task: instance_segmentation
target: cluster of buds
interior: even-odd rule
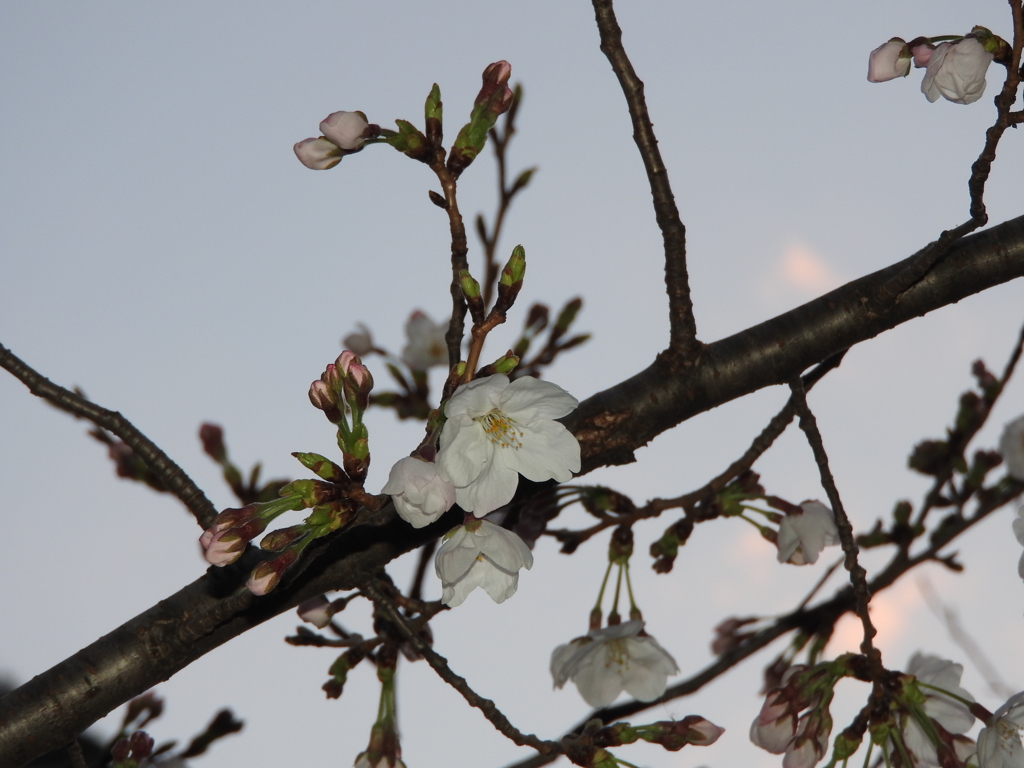
[[[315,138],[308,138],[295,144],[293,148],[298,159],[306,167],[315,170],[329,169],[337,165],[345,155],[352,154],[361,150],[366,140],[380,135],[380,126],[369,124],[364,113],[360,111],[351,112],[339,111],[331,114],[321,122],[319,127],[323,136]]]
[[[750,738],[754,744],[773,754],[785,754],[783,765],[787,768],[810,768],[823,758],[828,748],[828,740],[832,727],[832,720],[829,711],[836,681],[849,674],[841,657],[835,661],[814,666],[792,665],[784,675],[780,685],[768,691],[765,701],[760,712],[751,725]]]
[[[119,739],[111,749],[112,768],[136,768],[153,754],[154,740],[145,731],[137,730],[129,737]]]
[[[908,42],[897,36],[875,49],[869,56],[868,81],[876,83],[908,76],[912,64],[918,68],[927,68],[920,88],[930,102],[936,101],[940,96],[955,103],[968,104],[980,99],[986,87],[985,73],[993,61],[1008,62],[1010,57],[1010,48],[1007,42],[984,27],[977,26],[966,36],[918,37]]]
[[[263,533],[271,522],[285,512],[306,509],[312,510],[303,523],[274,531],[266,535],[260,543],[261,550],[275,554],[255,567],[246,586],[253,594],[262,595],[272,590],[279,582],[285,571],[296,562],[304,549],[314,540],[338,529],[348,522],[354,514],[358,504],[346,495],[346,485],[328,481],[304,479],[291,482],[280,490],[280,498],[273,501],[255,503],[222,511],[200,538],[205,559],[213,565],[222,567],[234,562],[242,555],[250,541]],[[299,454],[307,465],[319,466],[324,475],[340,474],[341,468],[314,454]]]
[[[324,412],[329,421],[338,427],[338,443],[343,455],[345,473],[354,482],[361,485],[365,479],[369,463],[368,434],[362,418],[369,405],[370,395],[373,385],[373,378],[358,356],[351,351],[345,350],[310,387],[309,397],[313,405]]]

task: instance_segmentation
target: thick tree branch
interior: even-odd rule
[[[660,154],[644,96],[644,85],[635,72],[622,44],[622,32],[615,17],[612,0],[593,0],[602,51],[608,59],[618,79],[626,99],[634,130],[633,137],[642,157],[649,181],[657,223],[662,234],[665,254],[665,279],[669,302],[670,336],[670,348],[687,362],[695,361],[700,353],[686,264],[685,228],[680,218],[665,165]]]
[[[698,365],[680,364],[672,354],[662,353],[651,366],[623,382],[585,400],[563,423],[581,440],[583,473],[602,466],[633,462],[635,451],[659,434],[697,414],[767,386],[785,384],[807,368],[840,351],[912,319],[1024,274],[1024,215],[958,241],[932,269],[905,292],[877,306],[872,300],[890,278],[904,268],[905,260],[854,281],[797,308],[705,347]]]
[[[241,588],[254,562],[248,555],[231,568],[215,570],[0,700],[0,766],[20,766],[35,756],[60,747],[94,721],[245,630],[318,594],[356,587],[392,559],[435,538],[460,521],[457,509],[427,528],[413,529],[398,519],[390,505],[365,524],[315,545],[318,557],[302,573],[264,598],[254,599]],[[698,365],[681,369],[663,354],[652,366],[623,383],[589,398],[565,421],[580,440],[584,455],[583,471],[631,460],[635,449],[689,417],[766,386],[785,383],[810,366],[850,346],[918,316],[1024,274],[1024,216],[959,241],[934,269],[880,314],[868,309],[866,300],[900,264],[859,279],[799,308],[707,347]],[[870,585],[876,592],[888,569]]]
[[[74,416],[84,418],[116,435],[139,456],[170,492],[176,495],[192,513],[203,528],[210,527],[218,512],[202,491],[180,467],[155,444],[119,413],[99,406],[74,393],[55,384],[32,368],[0,343],[0,367],[6,369],[28,387],[30,392]]]

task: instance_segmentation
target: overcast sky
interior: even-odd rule
[[[196,439],[201,421],[221,422],[238,464],[260,460],[269,476],[297,476],[291,451],[335,452],[332,429],[306,399],[307,386],[340,351],[339,339],[362,320],[387,347],[400,349],[405,318],[418,307],[440,319],[449,306],[447,218],[427,199],[431,173],[387,147],[371,147],[321,174],[302,168],[291,151],[330,111],[359,109],[385,128],[401,117],[422,124],[422,103],[434,81],[442,88],[449,141],[469,112],[484,65],[507,58],[526,92],[510,164],[541,169],[510,215],[501,251],[522,242],[530,265],[520,302],[586,299],[578,324],[595,339],[554,366],[548,377],[582,399],[645,367],[668,340],[660,240],[623,98],[599,44],[587,2],[182,2],[0,2],[0,341],[51,379],[121,412],[176,459],[220,508],[234,503]],[[966,180],[993,114],[1000,67],[991,68],[987,96],[971,107],[925,101],[917,71],[905,80],[870,86],[865,79],[868,52],[892,36],[963,34],[978,23],[1009,37],[1009,13],[1002,1],[740,3],[621,2],[625,46],[640,76],[688,235],[689,266],[700,337],[713,342],[907,256],[967,216]],[[175,500],[119,480],[86,426],[38,401],[11,377],[0,377],[0,478],[6,546],[0,565],[0,671],[22,683],[203,574],[195,522]],[[927,484],[904,468],[914,442],[942,435],[978,356],[1001,369],[1024,317],[1024,286],[1018,280],[858,345],[811,395],[842,495],[857,526],[867,528],[902,498],[918,500]],[[369,666],[354,671],[341,701],[325,701],[320,688],[334,653],[284,645],[297,619],[281,616],[208,655],[159,688],[169,708],[151,730],[157,740],[188,739],[224,704],[247,722],[244,735],[223,740],[199,766],[348,765],[366,744],[379,689]],[[481,592],[433,622],[437,649],[521,728],[553,739],[588,710],[573,689],[552,692],[547,667],[551,648],[583,632],[602,572],[606,540],[599,537],[569,559],[544,539],[513,600],[496,607]],[[710,662],[711,629],[723,616],[782,612],[792,607],[832,560],[802,569],[777,565],[773,548],[739,520],[701,525],[667,577],[652,574],[645,549],[675,517],[637,525],[636,588],[649,628],[689,676]],[[1008,508],[958,542],[966,574],[923,569],[1016,690],[1024,686],[1022,589]],[[587,476],[643,499],[692,491],[735,459],[787,398],[777,387],[692,419],[638,452],[638,463]],[[499,766],[528,754],[503,739],[422,663],[399,668],[400,722],[408,766]],[[648,766],[778,766],[746,740],[762,666],[783,647],[778,644],[706,691],[636,717],[638,723],[699,712],[729,730],[715,747],[672,754],[642,747],[623,748],[620,757]],[[897,669],[918,648],[963,660],[909,578],[873,603],[886,664]],[[822,497],[810,451],[792,429],[757,466],[769,491],[793,500]],[[1022,141],[1007,133],[986,195],[993,224],[1021,214]],[[422,429],[377,411],[369,419],[373,457],[369,488],[378,491],[392,462],[416,445]],[[495,175],[489,151],[462,177],[462,212],[493,212]],[[1024,383],[1009,386],[977,446],[993,447],[1003,423],[1024,411]],[[993,710],[999,703],[968,663],[964,685]],[[834,711],[836,729],[844,728],[865,691],[844,683],[853,696]],[[844,621],[829,652],[855,647],[857,636]],[[369,631],[362,607],[340,617],[353,629]],[[521,314],[488,350],[503,352]],[[391,571],[403,585],[412,565],[400,560]],[[471,241],[470,266],[480,265],[480,249]]]

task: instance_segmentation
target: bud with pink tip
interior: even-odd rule
[[[348,153],[361,149],[365,139],[366,130],[369,126],[364,113],[357,111],[353,112],[339,111],[331,114],[320,123],[319,129],[326,139]]]
[[[923,43],[912,47],[911,51],[915,68],[923,68],[927,67],[935,46],[928,42]]]
[[[305,167],[314,170],[324,170],[332,168],[338,164],[345,153],[337,146],[323,137],[315,138],[310,137],[295,144],[293,150],[296,156]]]
[[[482,76],[483,84],[474,103],[478,106],[486,104],[495,116],[502,114],[510,108],[514,94],[508,84],[511,72],[511,65],[506,61],[502,60],[486,66]]]
[[[320,596],[310,599],[300,604],[297,609],[298,615],[302,621],[312,624],[318,628],[322,629],[329,624],[335,612],[331,608],[331,602],[323,595]]]
[[[907,76],[911,67],[911,53],[905,41],[901,38],[896,37],[872,51],[869,57],[869,69],[867,78],[869,82],[877,83]]]
[[[301,551],[298,547],[286,550],[273,559],[265,561],[254,568],[246,584],[246,588],[253,594],[257,596],[265,595],[274,589],[280,581],[285,571],[296,562]]]

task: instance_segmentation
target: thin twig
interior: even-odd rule
[[[204,528],[209,527],[218,513],[215,507],[189,476],[155,444],[118,412],[108,410],[54,383],[36,371],[0,343],[0,367],[7,370],[28,387],[30,392],[74,416],[84,418],[117,436],[139,456],[170,492],[179,498]]]
[[[634,130],[633,137],[642,157],[649,181],[657,223],[662,234],[665,254],[665,279],[669,302],[670,338],[669,350],[678,354],[684,361],[693,362],[698,358],[701,346],[698,340],[686,264],[685,228],[680,218],[665,166],[660,154],[644,96],[644,84],[638,77],[622,45],[622,33],[615,16],[612,0],[593,0],[602,51],[608,59],[617,77],[626,99]]]
[[[924,277],[939,260],[943,259],[956,241],[983,226],[989,221],[984,198],[985,189],[999,142],[1007,128],[1018,122],[1010,110],[1016,100],[1021,78],[1020,66],[1022,50],[1024,46],[1024,20],[1022,16],[1021,3],[1016,0],[1009,0],[1013,17],[1014,34],[1010,61],[1007,67],[1007,75],[1000,93],[994,99],[997,110],[996,122],[988,128],[983,149],[971,167],[971,174],[968,180],[970,218],[959,226],[941,233],[940,237],[914,255],[905,268],[888,281],[871,302],[880,306],[897,298]]]
[[[989,660],[980,646],[963,626],[956,611],[941,599],[926,575],[919,573],[916,583],[930,610],[945,626],[953,642],[963,650],[985,680],[990,690],[997,696],[1003,699],[1007,699],[1014,694],[1016,689],[1009,686],[1002,677],[997,669]]]
[[[66,749],[70,762],[72,768],[89,768],[86,760],[84,756],[82,748],[78,740],[74,739],[67,745]]]
[[[419,556],[413,581],[409,591],[409,597],[417,601],[422,599],[422,589],[426,572],[431,562],[432,558],[437,546],[437,539],[429,541],[420,550]]]
[[[395,604],[383,592],[373,579],[364,583],[363,590],[395,626],[407,642],[411,644],[426,660],[439,676],[461,694],[471,706],[479,709],[498,731],[519,746],[529,746],[546,755],[554,755],[565,754],[562,745],[556,742],[543,740],[532,734],[525,734],[514,727],[504,714],[500,712],[492,700],[484,698],[471,689],[466,680],[452,671],[446,659],[434,651],[410,625]]]
[[[845,555],[845,566],[849,574],[856,602],[856,613],[861,620],[863,631],[862,651],[876,668],[881,670],[881,654],[872,642],[877,631],[873,625],[868,612],[868,606],[871,596],[868,586],[866,571],[858,562],[859,549],[856,543],[851,524],[843,505],[828,463],[828,458],[816,420],[807,403],[805,390],[801,379],[797,378],[790,384],[794,397],[794,404],[800,425],[814,454],[819,470],[822,485],[830,501],[835,518],[842,549]]]

